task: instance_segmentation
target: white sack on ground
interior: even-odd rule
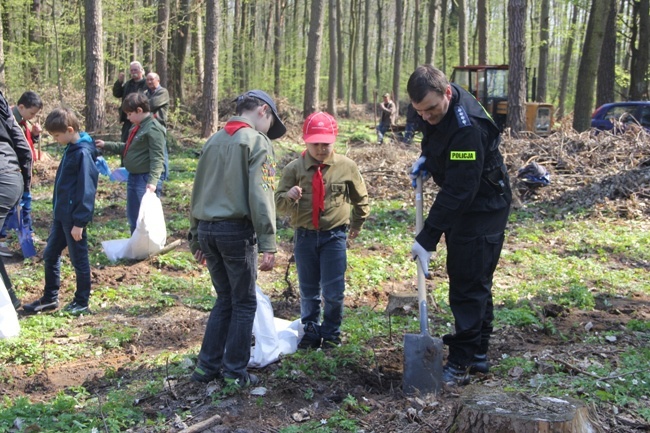
[[[165,245],[167,235],[162,204],[159,198],[153,192],[147,191],[144,195],[141,202],[136,228],[130,239],[122,239],[105,241],[101,242],[105,252],[110,261],[116,261],[120,259],[132,259],[139,260],[144,259],[161,250]]]
[[[254,368],[261,368],[279,360],[280,356],[296,352],[302,326],[299,319],[292,322],[281,318],[274,318],[272,306],[269,297],[264,294],[259,286],[256,286],[257,302],[257,309],[253,326],[253,334],[255,337],[255,344],[251,350],[251,357],[248,366]]]

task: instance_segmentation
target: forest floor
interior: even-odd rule
[[[364,365],[350,364],[338,369],[335,381],[299,373],[289,379],[276,374],[284,360],[254,372],[262,378],[263,396],[242,392],[226,394],[215,400],[220,384],[203,385],[189,381],[189,372],[166,381],[163,391],[134,401],[150,420],[166,417],[165,427],[140,425],[127,430],[133,432],[178,431],[217,415],[221,418],[203,432],[281,432],[294,425],[296,429],[309,420],[322,420],[323,428],[336,411],[347,404],[348,417],[355,418],[358,432],[444,432],[464,390],[446,390],[437,396],[417,397],[405,396],[401,390],[403,365],[402,335],[390,334],[386,318],[384,331],[372,338],[373,362]],[[650,139],[630,133],[624,137],[579,135],[560,131],[551,138],[504,139],[503,147],[516,195],[515,208],[529,207],[535,218],[561,219],[568,214],[587,208],[593,222],[613,217],[648,221],[650,213]],[[126,321],[140,330],[138,338],[127,345],[93,356],[47,366],[35,374],[22,365],[5,366],[13,380],[3,383],[0,395],[12,399],[25,395],[32,401],[48,401],[61,392],[81,385],[91,394],[101,395],[152,375],[145,361],[165,352],[185,352],[199,349],[209,312],[177,302],[159,313],[127,317],[119,308],[104,307],[94,314],[76,319],[79,328],[97,323]],[[496,368],[504,357],[521,357],[534,360],[540,370],[552,359],[570,374],[586,374],[576,361],[596,354],[614,366],[623,351],[649,343],[630,335],[612,342],[584,338],[587,323],[590,334],[623,328],[631,320],[650,321],[650,289],[629,296],[595,295],[596,307],[589,310],[562,308],[542,320],[553,320],[554,333],[531,327],[504,326],[496,328],[488,355]],[[379,148],[368,143],[349,143],[349,151],[361,168],[374,201],[383,199],[411,201],[412,191],[404,174],[417,155],[417,148],[392,141]],[[92,268],[93,286],[137,284],[154,273],[189,275],[188,271],[162,267],[150,260]],[[588,409],[598,431],[635,432],[650,431],[650,423],[624,407],[591,404]],[[347,316],[364,307],[381,312],[386,306],[388,293],[413,292],[414,280],[388,282],[382,287],[371,287],[346,299]],[[534,159],[551,171],[552,186],[533,191],[514,178],[518,169]],[[474,385],[506,390],[524,373],[513,368],[505,374],[474,375]],[[282,242],[273,272],[260,274],[259,286],[264,287],[281,278],[291,255],[291,244]],[[272,295],[275,316],[291,320],[300,316],[298,299]],[[52,183],[56,162],[38,162],[36,182]],[[94,224],[123,217],[123,208],[107,208]],[[509,236],[505,248],[512,251],[531,247],[526,241]],[[622,268],[642,267],[650,272],[650,262],[629,262],[622,254],[617,264]],[[55,335],[62,345],[89,335]],[[434,304],[429,312],[432,325],[442,321]],[[437,269],[432,285],[445,281],[445,269]],[[21,259],[8,260],[10,273],[23,265]],[[23,295],[28,301],[40,295],[39,286]],[[40,214],[34,224],[48,226],[48,214]],[[323,354],[324,358],[337,358],[339,349],[333,349]],[[184,232],[171,232],[169,240],[185,238]],[[534,246],[542,252],[555,248],[552,244]],[[337,427],[315,431],[344,431],[342,422]],[[508,274],[510,270],[500,265],[496,274]],[[554,307],[540,300],[532,300],[540,307]],[[360,254],[378,254],[373,247]],[[645,404],[650,404],[650,386],[647,390]],[[185,241],[178,251],[188,250]]]

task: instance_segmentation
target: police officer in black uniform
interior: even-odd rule
[[[443,370],[443,382],[448,386],[469,384],[469,374],[475,372],[486,373],[489,369],[487,354],[493,319],[492,278],[501,252],[511,200],[510,184],[502,156],[498,148],[500,141],[499,129],[477,100],[461,87],[450,83],[442,72],[430,65],[422,65],[409,78],[407,89],[413,106],[424,121],[421,156],[412,167],[411,178],[429,173],[440,188],[423,226],[412,247],[412,258],[420,260],[423,269],[427,270],[431,256],[444,233],[447,247],[447,269],[449,277],[449,301],[455,320],[455,334],[443,335],[443,342],[449,346],[449,356]]]

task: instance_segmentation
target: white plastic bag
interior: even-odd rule
[[[17,336],[20,331],[20,327],[16,312],[12,303],[10,297],[2,279],[0,279],[0,339],[2,339]]]
[[[130,239],[126,239],[103,241],[102,245],[107,256],[112,262],[122,258],[139,260],[144,259],[159,251],[165,246],[167,233],[161,201],[154,192],[147,191],[144,195],[141,202],[136,228]]]
[[[293,322],[278,318],[274,318],[272,306],[269,298],[264,294],[259,286],[256,286],[257,304],[257,309],[253,326],[253,333],[255,337],[255,344],[251,350],[251,356],[248,366],[254,368],[261,368],[279,360],[280,355],[293,353],[297,350],[299,329],[302,329],[299,318]]]

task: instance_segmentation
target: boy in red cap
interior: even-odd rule
[[[369,213],[369,204],[366,186],[355,162],[334,152],[334,144],[338,131],[336,120],[330,114],[319,112],[308,116],[303,126],[303,138],[307,146],[300,157],[290,163],[284,168],[275,197],[277,210],[290,216],[295,231],[294,250],[301,295],[301,319],[305,333],[298,347],[302,349],[322,347],[327,348],[340,345],[340,327],[342,320],[345,283],[344,278],[347,264],[346,247],[348,225],[350,239],[356,239]],[[321,324],[321,296],[324,303],[323,320]]]

